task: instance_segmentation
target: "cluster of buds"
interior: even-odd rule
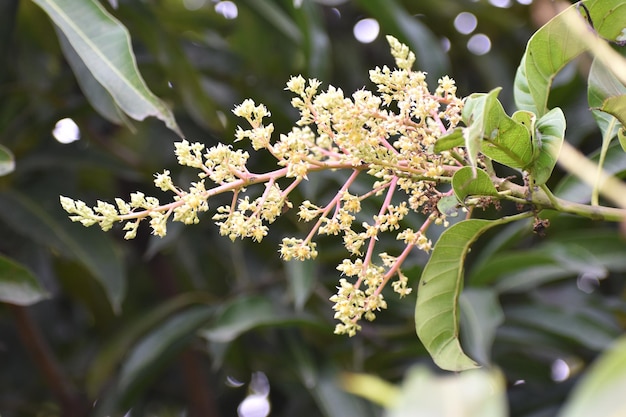
[[[175,186],[168,171],[155,175],[155,186],[174,194],[172,203],[162,204],[155,198],[133,193],[129,203],[117,198],[116,205],[100,202],[92,209],[80,201],[61,196],[61,203],[72,219],[86,226],[97,224],[104,230],[110,229],[115,222],[123,222],[127,240],[135,237],[139,223],[144,219],[149,219],[153,234],[164,236],[168,219],[189,224],[198,223],[198,213],[208,210],[208,200],[217,194],[232,193],[232,204],[218,207],[213,218],[223,234],[231,239],[248,238],[260,241],[268,234],[268,226],[293,205],[287,197],[299,184],[317,171],[344,170],[347,178],[331,200],[320,205],[307,200],[300,204],[298,214],[301,221],[314,223],[306,238],[286,237],[282,242],[279,255],[286,260],[314,259],[318,252],[314,238],[318,235],[340,235],[350,256],[337,267],[342,276],[337,293],[329,299],[335,303],[336,333],[354,335],[360,328],[359,319],[373,320],[377,311],[387,306],[381,291],[393,277],[392,289],[402,297],[412,292],[400,267],[413,248],[427,252],[432,248],[426,232],[431,224],[447,224],[445,214],[437,210],[437,202],[451,192],[441,190],[440,184],[449,182],[453,173],[463,165],[462,154],[446,152],[437,155],[432,151],[435,141],[459,124],[463,102],[457,97],[454,81],[447,77],[441,78],[433,94],[428,89],[424,73],[411,69],[416,56],[393,37],[387,37],[398,68],[381,67],[370,71],[370,78],[377,88],[377,93],[362,89],[347,98],[341,89],[332,87],[320,92],[320,81],[299,76],[289,79],[286,89],[296,94],[291,103],[300,112],[300,118],[290,132],[272,142],[273,124],[264,124],[264,118],[271,115],[265,106],[246,100],[234,109],[235,114],[247,120],[249,128],[237,128],[236,141],[249,140],[254,150],[267,150],[277,161],[278,169],[261,174],[250,172],[247,167],[248,153],[222,144],[206,149],[201,143],[177,142],[175,152],[181,165],[197,168],[199,179],[187,191]],[[395,256],[375,250],[381,233],[394,233],[405,249]],[[363,218],[363,200],[378,196],[382,199],[378,212],[370,216],[370,221],[358,223],[356,217]],[[413,212],[426,215],[423,224],[418,229],[406,228],[404,218]],[[354,192],[356,179],[364,175],[373,177],[371,189],[360,193]],[[260,192],[251,193],[256,184],[264,185]]]

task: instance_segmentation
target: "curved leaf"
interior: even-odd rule
[[[611,72],[600,60],[594,59],[589,72],[588,81],[588,102],[594,117],[603,134],[603,137],[610,139],[614,138],[621,125],[625,125],[624,120],[626,117],[626,88]],[[620,103],[623,108],[621,112],[612,113],[614,105]],[[605,106],[608,100],[614,100],[607,109]],[[618,120],[621,116],[622,120]]]
[[[459,322],[460,318],[458,301],[463,285],[463,264],[470,245],[485,231],[494,225],[492,221],[476,219],[462,221],[452,226],[441,235],[434,248],[431,256],[423,271],[419,284],[415,313],[416,331],[418,336],[437,365],[443,369],[454,371],[459,371],[479,367],[476,363],[463,352],[459,340]]]
[[[514,168],[525,168],[533,159],[533,150],[528,127],[523,123],[508,116],[497,98],[501,88],[497,88],[487,93],[476,93],[469,96],[463,110],[463,121],[468,127],[464,129],[465,144],[472,166],[476,166],[476,159],[479,152],[496,161]]]
[[[561,411],[559,417],[617,416],[626,415],[626,403],[622,397],[626,391],[626,337],[622,337],[607,350],[599,357],[590,370],[570,394],[570,398]]]
[[[528,42],[526,49],[517,71],[514,84],[514,95],[516,104],[519,109],[531,111],[541,117],[548,111],[547,106],[549,93],[554,77],[564,66],[587,49],[587,46],[574,35],[566,19],[566,14],[572,11],[576,6],[572,6],[551,20],[534,34]],[[584,3],[590,14],[595,28],[602,37],[613,40],[619,36],[626,20],[626,8],[623,0],[589,0]]]
[[[464,141],[463,128],[457,126],[454,130],[447,134],[438,138],[434,146],[433,151],[437,153],[448,150],[454,147],[463,146],[465,142]]]
[[[494,220],[473,219],[462,221],[452,226],[441,235],[434,248],[431,257],[424,269],[419,284],[415,314],[416,329],[418,336],[437,365],[444,370],[457,371],[476,368],[477,364],[463,352],[459,340],[459,321],[460,317],[458,301],[463,285],[463,265],[470,246],[481,234],[492,227],[525,217],[525,214]]]
[[[459,202],[464,203],[466,196],[498,196],[498,193],[489,176],[483,169],[477,169],[475,178],[473,175],[471,167],[464,167],[454,173],[452,180],[452,185],[455,195]]]
[[[48,292],[42,287],[36,277],[27,268],[0,254],[0,302],[23,306],[34,304],[44,299],[49,297]]]
[[[133,119],[142,120],[149,116],[157,117],[178,134],[182,136],[172,113],[163,102],[148,89],[138,70],[127,30],[121,23],[105,10],[99,2],[92,0],[75,1],[71,0],[32,0],[40,6],[63,33],[76,53],[96,79],[111,95],[119,107]]]
[[[566,122],[564,114],[560,108],[554,108],[539,119],[536,124],[536,131],[535,131],[538,154],[528,169],[536,185],[542,185],[549,179],[556,164],[565,136]]]
[[[598,164],[598,170],[603,169],[607,153],[611,142],[616,135],[621,139],[620,133],[626,117],[626,88],[621,83],[601,61],[597,58],[593,61],[588,78],[588,102],[594,117],[602,133],[602,144]],[[593,204],[598,204],[599,200],[599,191],[597,185],[592,192],[592,200]],[[621,113],[615,109],[611,107],[617,104],[619,108],[620,103],[623,108]],[[600,170],[597,176],[598,182],[600,178]],[[609,103],[608,107],[605,106]]]

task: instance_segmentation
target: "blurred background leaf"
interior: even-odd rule
[[[381,409],[340,389],[339,377],[343,372],[368,373],[400,386],[402,380],[413,381],[413,365],[433,366],[414,332],[414,293],[401,300],[387,293],[389,308],[353,338],[336,337],[330,301],[340,276],[335,267],[346,255],[339,240],[320,239],[320,255],[315,264],[283,264],[276,253],[282,237],[308,233],[292,211],[276,222],[262,244],[223,239],[207,213],[198,226],[175,225],[164,240],[154,237],[145,228],[134,241],[124,241],[118,228],[106,234],[70,223],[58,205],[59,194],[92,202],[126,196],[137,190],[153,195],[153,173],[169,168],[177,184],[196,180],[195,173],[178,166],[172,151],[177,135],[153,117],[120,126],[113,100],[88,84],[45,12],[33,2],[0,1],[0,143],[13,157],[15,169],[0,178],[0,252],[4,259],[25,269],[35,296],[27,309],[52,354],[80,396],[75,402],[92,412],[94,402],[122,415],[235,416],[238,405],[247,397],[251,374],[261,372],[267,377],[272,416],[381,416]],[[128,31],[137,69],[151,92],[170,108],[185,137],[211,145],[231,142],[237,122],[231,108],[248,97],[268,105],[277,134],[289,132],[296,116],[284,87],[291,75],[302,74],[342,88],[347,94],[370,85],[367,70],[394,63],[383,35],[390,34],[408,43],[417,52],[417,68],[428,71],[430,82],[447,73],[456,80],[460,96],[503,87],[500,98],[508,114],[513,113],[513,79],[528,38],[556,12],[550,0],[512,1],[431,0],[427,1],[294,0],[258,1],[167,0],[156,2],[121,0],[83,3],[103,8]],[[461,336],[476,358],[500,367],[512,416],[554,416],[590,363],[626,326],[624,241],[617,226],[546,214],[552,222],[544,237],[533,235],[526,221],[499,227],[478,239],[467,258],[467,314],[481,318]],[[70,409],[50,388],[17,335],[15,318],[9,307],[0,305],[0,408],[3,417],[42,415],[72,417]],[[566,139],[586,153],[599,156],[602,136],[587,103],[586,87],[591,60],[583,56],[554,79],[549,106],[562,106],[569,124]],[[311,177],[294,198],[328,201],[342,179],[340,172],[330,172]],[[592,190],[557,170],[547,185],[559,184],[559,197],[589,202]],[[624,151],[613,142],[606,153],[604,168],[620,176],[626,169]],[[428,257],[416,253],[407,260],[407,275],[414,287]],[[274,166],[268,154],[253,154],[252,164],[259,172]],[[72,135],[64,135],[62,119],[76,124]],[[230,196],[210,202],[212,207],[230,203]],[[561,325],[557,328],[543,319],[549,315]],[[129,389],[116,392],[116,383]]]

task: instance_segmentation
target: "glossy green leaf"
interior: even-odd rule
[[[452,184],[455,195],[459,202],[463,203],[468,196],[498,196],[498,193],[489,176],[486,172],[481,169],[476,169],[476,176],[474,177],[471,167],[464,167],[454,173],[452,180]]]
[[[533,156],[533,150],[528,128],[524,124],[513,119],[507,115],[497,97],[501,89],[497,88],[486,94],[482,93],[476,93],[469,96],[463,110],[463,120],[468,127],[464,130],[465,143],[472,166],[476,165],[475,161],[479,152],[492,159],[505,165],[515,168],[524,168],[531,163]]]
[[[149,4],[138,2],[131,7],[120,10],[120,18],[130,19],[138,28],[133,35],[136,40],[141,42],[152,54],[159,61],[172,88],[172,92],[178,94],[188,115],[199,125],[209,130],[224,128],[218,117],[218,110],[215,102],[218,94],[210,90],[213,82],[207,75],[194,66],[186,52],[185,44],[169,31],[168,25],[163,25],[163,20],[168,18],[164,16],[158,16]],[[221,90],[229,91],[227,87],[222,84]],[[232,97],[229,107],[236,98]]]
[[[487,288],[466,288],[461,295],[459,301],[461,312],[461,325],[464,330],[461,337],[465,351],[481,365],[489,365],[491,362],[491,350],[495,337],[496,330],[504,322],[504,315],[495,291]]]
[[[534,112],[539,118],[549,111],[547,107],[549,93],[554,77],[566,64],[586,50],[586,46],[573,34],[564,17],[566,10],[558,15],[537,31],[528,42],[527,47],[517,71],[514,84],[514,93],[516,105],[519,109]],[[590,14],[595,28],[602,37],[609,39],[616,39],[622,31],[626,17],[626,9],[622,0],[590,0],[585,2],[586,7]],[[568,10],[572,10],[577,6],[572,6]]]
[[[492,90],[489,94],[479,93],[471,94],[467,99],[462,112],[463,121],[467,127],[462,128],[464,143],[468,157],[474,172],[476,171],[478,154],[480,153],[482,141],[486,133],[489,135],[492,133],[488,130],[489,119],[488,114],[489,110],[493,105],[501,88]]]
[[[163,102],[149,90],[139,72],[131,46],[130,37],[126,28],[96,1],[86,0],[78,2],[71,0],[32,0],[40,6],[63,33],[76,53],[96,79],[111,95],[119,107],[133,119],[142,120],[150,116],[159,118],[171,129],[182,136],[172,113]]]
[[[7,175],[15,170],[15,159],[13,153],[9,149],[2,145],[0,145],[0,176]]]
[[[523,125],[527,130],[530,136],[532,136],[535,134],[536,116],[534,113],[528,111],[522,110],[518,110],[510,117],[515,121]]]
[[[37,278],[28,269],[11,259],[0,254],[0,302],[23,306],[34,304],[50,296],[48,292],[41,286]]]
[[[73,227],[60,212],[58,217],[54,216],[40,205],[25,196],[15,193],[1,193],[0,198],[0,217],[17,232],[43,245],[51,247],[58,251],[63,255],[81,263],[103,287],[114,310],[119,312],[126,290],[126,279],[125,272],[121,257],[110,238],[95,229]]]
[[[497,370],[472,370],[455,375],[437,375],[432,373],[424,367],[416,367],[409,370],[402,385],[398,401],[386,411],[385,417],[403,417],[426,416],[449,417],[507,417],[507,406],[504,376]]]
[[[81,58],[76,52],[63,32],[55,25],[55,29],[64,55],[72,70],[83,93],[93,108],[103,117],[113,123],[118,124],[129,123],[124,118],[124,114],[115,101],[112,95],[97,80]]]
[[[560,108],[554,108],[540,118],[536,123],[535,142],[535,147],[539,149],[538,154],[531,164],[527,169],[532,177],[536,185],[542,185],[549,179],[556,164],[565,136],[566,123],[564,114]]]
[[[626,403],[623,398],[626,391],[626,337],[621,337],[594,362],[590,370],[584,376],[570,394],[569,400],[564,405],[557,417],[619,416],[626,415]]]
[[[457,371],[474,368],[478,366],[475,362],[464,353],[459,342],[459,324],[460,314],[458,301],[463,285],[463,265],[471,244],[483,233],[492,227],[513,220],[513,218],[505,218],[495,221],[473,219],[462,221],[452,226],[441,235],[434,248],[430,258],[422,273],[418,288],[415,315],[416,330],[419,338],[437,365],[443,369]]]

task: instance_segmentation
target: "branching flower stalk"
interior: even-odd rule
[[[61,203],[72,219],[86,226],[97,224],[106,232],[117,222],[124,223],[125,239],[135,238],[140,222],[147,218],[154,235],[165,236],[169,220],[190,224],[198,223],[200,214],[209,210],[209,198],[221,194],[233,192],[232,204],[218,207],[213,217],[221,234],[231,239],[250,238],[259,242],[268,234],[268,228],[286,209],[293,208],[289,195],[310,175],[324,170],[345,170],[351,174],[329,203],[320,206],[308,200],[300,203],[298,215],[303,222],[316,221],[306,238],[285,237],[280,247],[280,256],[286,260],[314,259],[318,255],[315,235],[341,235],[349,256],[336,267],[342,273],[337,292],[330,300],[335,303],[336,333],[354,335],[360,328],[359,319],[373,320],[378,310],[387,308],[382,290],[393,277],[392,289],[402,297],[412,292],[400,267],[414,248],[428,253],[433,245],[425,233],[431,224],[447,224],[446,215],[437,210],[437,202],[448,193],[437,188],[441,183],[449,183],[454,172],[467,163],[462,148],[436,154],[432,151],[435,140],[455,128],[461,120],[462,100],[457,98],[454,81],[447,76],[440,79],[434,93],[429,92],[424,73],[411,69],[416,56],[393,37],[387,37],[398,69],[385,67],[370,70],[370,78],[377,88],[377,94],[363,89],[346,98],[341,89],[330,86],[326,91],[319,92],[320,81],[299,76],[289,79],[286,89],[296,94],[291,103],[301,115],[291,131],[272,141],[274,126],[263,122],[270,114],[265,106],[248,99],[234,109],[235,114],[247,120],[250,128],[237,127],[235,141],[249,140],[254,151],[266,150],[275,157],[279,168],[265,173],[253,173],[247,168],[248,152],[222,144],[206,149],[204,145],[183,140],[174,145],[179,164],[199,169],[198,180],[185,190],[175,185],[168,170],[155,175],[154,184],[161,190],[173,193],[173,201],[163,205],[157,199],[138,192],[131,194],[129,202],[116,198],[115,205],[100,201],[92,208],[80,201],[61,196]],[[405,249],[397,256],[377,252],[380,233],[394,233]],[[361,212],[363,200],[384,195],[383,202],[371,221],[355,225],[356,215]],[[359,196],[351,191],[356,180],[365,174],[375,179],[370,191]],[[426,220],[418,230],[404,227],[403,219],[412,212],[426,214]],[[260,195],[252,193],[251,186],[265,184]]]

